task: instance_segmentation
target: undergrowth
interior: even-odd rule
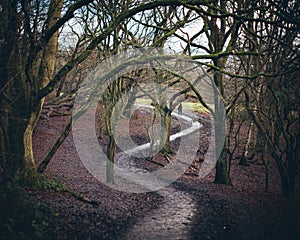
[[[39,202],[35,202],[28,193],[28,189],[43,191],[51,190],[59,192],[63,190],[63,186],[56,181],[44,179],[39,179],[34,186],[25,186],[19,183],[13,183],[10,181],[0,180],[0,239],[10,240],[49,239],[55,239],[58,228],[55,223],[55,215],[51,210],[48,205]]]

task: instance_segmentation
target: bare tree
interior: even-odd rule
[[[138,2],[129,2],[127,7],[116,12],[115,18],[107,20],[107,25],[103,26],[103,31],[95,33],[93,37],[77,55],[58,70],[54,76],[52,76],[57,46],[57,31],[66,24],[69,20],[74,18],[79,9],[95,2],[91,0],[67,1],[56,0],[48,1],[27,0],[13,1],[5,0],[1,2],[1,33],[2,37],[1,42],[1,77],[0,92],[1,103],[0,108],[1,114],[1,156],[0,161],[2,169],[9,175],[33,176],[36,171],[36,168],[32,152],[32,133],[35,123],[39,116],[40,110],[43,104],[43,98],[53,91],[55,87],[75,66],[84,61],[99,44],[109,37],[119,24],[135,14],[161,6],[176,5],[180,5],[181,1],[158,1],[142,3]],[[204,1],[196,1],[195,4],[202,4]]]
[[[271,155],[276,162],[281,179],[282,185],[282,191],[284,195],[290,197],[294,196],[296,176],[299,163],[299,104],[295,90],[299,88],[299,82],[296,77],[299,73],[299,51],[297,50],[299,46],[299,23],[294,22],[299,11],[299,5],[295,2],[280,2],[281,10],[276,15],[272,15],[272,24],[266,23],[255,23],[256,31],[248,30],[252,37],[251,41],[264,55],[252,62],[251,67],[255,72],[259,72],[263,71],[265,75],[257,77],[245,92],[247,109],[250,116],[267,146],[267,154]],[[268,11],[276,13],[279,1],[271,4]]]

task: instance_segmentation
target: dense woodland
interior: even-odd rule
[[[31,226],[33,233],[18,233],[16,217],[2,209],[15,209],[15,205],[9,207],[10,199],[21,200],[28,189],[58,188],[63,192],[67,192],[80,201],[92,203],[90,199],[69,190],[61,190],[61,186],[44,176],[44,172],[71,131],[72,123],[81,113],[72,118],[70,115],[79,86],[92,70],[108,58],[124,50],[150,48],[157,48],[192,59],[199,68],[211,77],[218,93],[223,100],[227,129],[218,129],[227,133],[214,169],[214,183],[232,185],[231,173],[232,161],[238,161],[239,166],[248,166],[257,161],[261,162],[265,192],[270,187],[269,176],[271,162],[275,163],[282,194],[292,201],[296,199],[299,180],[300,150],[300,102],[299,98],[300,77],[300,2],[293,0],[214,0],[175,0],[144,1],[132,0],[112,1],[88,0],[1,0],[0,5],[0,154],[1,194],[0,226],[4,239],[49,239],[42,234],[49,234],[50,228],[43,219],[46,206],[35,206],[33,202],[17,204],[21,211],[27,212],[21,218],[32,222]],[[155,101],[146,89],[138,89],[151,100],[165,130],[161,135],[163,146],[161,153],[168,161],[172,161],[172,147],[170,143],[171,113],[179,107],[180,99],[189,98],[199,103],[209,112],[210,105],[192,85],[174,74],[154,69],[132,71],[129,75],[118,77],[107,89],[100,100],[101,111],[99,115],[99,138],[107,138],[107,181],[114,184],[113,169],[117,148],[117,140],[113,134],[113,123],[116,117],[112,112],[123,95],[129,96],[123,105],[123,111],[131,109],[130,98],[137,96],[134,90],[143,84],[154,83],[162,84],[166,89],[155,89],[160,97],[167,88],[175,86],[178,91],[166,100]],[[34,158],[33,143],[33,132],[41,117],[51,118],[58,115],[68,116],[68,120],[42,161],[37,162]],[[215,104],[220,104],[220,98]]]

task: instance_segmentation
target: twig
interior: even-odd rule
[[[143,159],[145,160],[152,163],[156,164],[160,166],[165,167],[165,165],[161,163],[148,158]]]
[[[75,193],[71,190],[67,189],[61,191],[64,192],[65,192],[69,194],[76,199],[83,202],[93,205],[98,206],[100,203],[98,201],[92,200],[80,194]]]

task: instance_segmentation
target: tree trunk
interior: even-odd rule
[[[216,73],[214,77],[214,81],[217,88],[214,88],[214,115],[215,138],[216,158],[220,154],[220,156],[217,160],[216,165],[216,173],[214,182],[220,184],[231,185],[231,181],[228,163],[226,143],[221,142],[220,139],[222,139],[221,136],[225,136],[226,132],[225,131],[225,118],[224,113],[224,106],[218,90],[219,88],[222,96],[223,88],[222,77],[221,73]],[[219,153],[220,149],[222,149],[221,154]]]
[[[43,54],[39,70],[39,87],[42,88],[46,86],[51,80],[52,79],[55,67],[56,60],[56,56],[58,45],[58,32],[55,32],[45,46],[43,50]],[[50,6],[48,13],[48,15],[47,30],[51,28],[57,21],[60,17],[63,5],[64,0],[52,0]]]
[[[37,74],[35,70],[34,61],[38,62],[37,55],[22,56],[18,44],[19,41],[17,1],[4,1],[2,6],[3,8],[3,17],[0,21],[1,25],[5,31],[1,31],[5,44],[0,44],[0,58],[1,72],[0,95],[0,135],[1,151],[0,162],[5,174],[14,180],[26,181],[27,180],[35,180],[37,175],[37,171],[32,148],[32,136],[34,128],[42,107],[43,100],[37,98],[39,89],[49,83],[53,73],[55,64],[57,44],[57,34],[56,32],[45,46],[41,63],[41,67]],[[49,9],[48,16],[48,28],[50,28],[60,16],[63,0],[53,0]],[[35,54],[30,51],[29,54]],[[28,29],[23,30],[28,32]]]
[[[162,146],[162,150],[161,152],[165,155],[171,154],[172,153],[170,141],[171,120],[171,110],[167,108],[165,108],[162,113],[162,143],[160,144],[164,144]]]
[[[128,100],[126,105],[124,109],[124,116],[128,118],[132,117],[131,116],[131,112],[132,108],[134,105],[136,99],[137,89],[138,88],[134,88],[133,91],[130,92]]]
[[[55,143],[50,150],[47,155],[39,165],[38,167],[38,171],[39,173],[43,173],[47,167],[53,157],[59,148],[63,143],[69,134],[71,130],[72,126],[73,119],[71,118],[66,126],[64,130],[61,134],[59,138],[57,139]]]
[[[230,175],[228,172],[228,166],[227,153],[227,149],[224,147],[222,152],[216,163],[216,173],[214,182],[220,184],[232,185]]]
[[[116,149],[116,144],[115,140],[113,136],[109,136],[108,143],[107,161],[106,170],[106,182],[109,184],[114,184],[114,164]]]
[[[2,108],[1,114],[1,118],[0,122],[1,126],[0,135],[0,140],[1,144],[0,151],[1,151],[0,162],[5,174],[14,180],[22,179],[27,181],[35,179],[36,173],[37,173],[33,155],[32,144],[32,135],[35,122],[36,116],[33,112],[29,118],[19,112],[14,112],[10,114],[6,108],[3,112]]]
[[[109,184],[114,184],[114,165],[117,146],[118,137],[118,133],[116,131],[117,127],[119,123],[120,114],[124,107],[121,102],[118,106],[117,103],[121,96],[121,89],[120,87],[122,83],[120,79],[116,79],[111,85],[111,87],[108,93],[109,94],[108,98],[104,103],[107,110],[106,115],[106,127],[108,134],[107,160],[106,171],[106,182]]]
[[[285,197],[290,198],[291,198],[291,199],[295,197],[295,182],[293,177],[289,176],[290,177],[283,177],[281,181],[282,185],[282,192]]]
[[[295,155],[294,152],[288,152],[287,154],[287,158],[285,162],[285,160],[281,159],[281,157],[273,152],[272,155],[276,162],[279,172],[281,179],[281,185],[282,193],[285,197],[290,198],[294,198],[295,196],[295,179],[297,166],[295,164],[297,160]],[[287,160],[287,165],[284,164]]]
[[[2,16],[0,20],[1,29],[0,32],[3,40],[0,46],[0,66],[1,68],[0,85],[0,150],[1,154],[0,159],[0,163],[5,175],[14,180],[29,176],[36,171],[33,158],[32,145],[32,133],[35,122],[35,114],[32,113],[31,96],[29,92],[28,83],[25,78],[24,69],[22,65],[22,57],[17,47],[18,37],[18,22],[17,3],[14,1],[3,1],[2,6]]]

